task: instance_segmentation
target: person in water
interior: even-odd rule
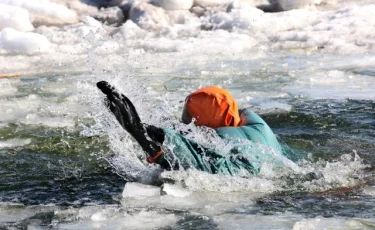
[[[223,139],[230,140],[240,143],[232,147],[226,153],[216,149],[211,149],[201,145],[187,138],[184,134],[142,123],[134,106],[130,100],[105,81],[99,81],[96,86],[106,95],[105,103],[121,125],[139,144],[146,154],[148,163],[155,163],[167,170],[191,169],[193,168],[214,174],[233,175],[247,173],[254,175],[258,174],[262,166],[267,162],[278,164],[288,161],[285,151],[270,128],[262,118],[249,109],[239,110],[236,101],[228,91],[219,87],[211,86],[197,90],[186,98],[181,121],[187,125],[193,121],[196,126],[206,126],[215,130],[216,134]]]

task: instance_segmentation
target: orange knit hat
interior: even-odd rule
[[[195,120],[195,125],[200,126],[207,126],[213,128],[228,126],[238,126],[240,119],[237,103],[231,94],[227,90],[214,86],[210,86],[198,90],[189,95],[186,99],[183,113],[182,117],[183,123],[190,123],[193,117]]]

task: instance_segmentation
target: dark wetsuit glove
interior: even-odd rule
[[[164,133],[162,129],[152,126],[146,126],[146,130],[142,123],[134,106],[130,100],[123,94],[119,94],[117,90],[105,81],[97,82],[97,86],[107,97],[105,101],[107,106],[114,115],[123,128],[139,143],[142,148],[151,158],[151,159],[156,160],[156,155],[160,155],[161,151],[160,145],[164,142]],[[162,163],[160,164],[164,167]],[[149,135],[149,138],[146,136]]]

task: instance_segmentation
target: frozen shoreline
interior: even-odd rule
[[[201,13],[192,10],[168,10],[145,3],[135,3],[126,11],[129,19],[123,24],[112,26],[103,24],[94,18],[101,20],[109,20],[117,11],[103,13],[104,10],[80,2],[70,1],[64,6],[47,0],[39,0],[39,4],[29,6],[21,0],[1,0],[0,5],[3,19],[0,25],[0,64],[1,74],[21,73],[25,75],[38,74],[45,72],[87,72],[92,68],[88,63],[94,59],[106,69],[116,71],[116,66],[135,63],[126,56],[141,58],[145,65],[154,66],[154,60],[161,56],[168,62],[171,61],[177,65],[181,64],[174,59],[188,58],[191,62],[207,57],[212,60],[229,58],[235,60],[254,58],[262,59],[266,56],[288,53],[292,55],[355,55],[373,55],[375,50],[375,31],[370,29],[374,26],[375,5],[365,1],[339,1],[335,4],[319,6],[301,6],[297,9],[276,13],[266,13],[255,7],[255,2],[236,1],[228,5],[201,7]],[[165,8],[173,7],[163,5],[164,1],[158,3]],[[29,12],[31,21],[27,17],[25,12]],[[108,17],[100,18],[100,12]],[[56,20],[64,21],[59,25]],[[109,60],[104,64],[102,60]],[[33,28],[33,24],[38,26]]]

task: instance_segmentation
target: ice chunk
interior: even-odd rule
[[[190,195],[191,195],[191,191],[187,189],[183,188],[179,186],[166,183],[164,183],[162,191],[164,192],[168,195],[170,195],[176,197],[186,197]]]
[[[30,32],[21,32],[11,28],[4,28],[0,33],[0,48],[9,52],[14,52],[30,54],[31,53],[40,53],[47,52],[49,49],[51,44],[45,36],[38,34]]]
[[[160,187],[149,185],[147,185],[135,182],[128,182],[126,184],[122,194],[123,198],[128,198],[133,197],[137,198],[148,197],[160,196]]]
[[[33,25],[31,24],[29,12],[28,11],[24,9],[19,7],[2,4],[0,4],[0,31],[5,28],[9,27],[22,31],[30,31],[34,29]]]
[[[154,2],[157,5],[167,10],[186,10],[190,9],[193,5],[194,0],[158,0]]]
[[[83,22],[88,26],[97,28],[101,28],[102,26],[102,24],[97,20],[92,17],[88,16],[87,16],[83,18]]]
[[[31,143],[31,139],[22,139],[14,138],[16,139],[12,139],[4,140],[0,141],[0,149],[8,149],[12,148],[19,147],[27,145]]]
[[[367,226],[362,223],[369,223],[374,224],[369,221],[362,220],[358,219],[351,219],[333,218],[329,218],[317,217],[313,219],[304,219],[297,222],[295,224],[293,227],[293,230],[307,230],[328,229],[338,229],[336,230],[343,229],[372,229],[372,227],[371,226]]]
[[[232,1],[230,0],[195,0],[194,3],[194,5],[205,7],[211,7],[220,5],[224,5],[229,3]]]
[[[62,5],[52,2],[48,0],[32,0],[34,1],[26,0],[0,0],[0,3],[21,7],[27,9],[33,18],[33,22],[39,25],[42,24],[54,25],[59,24],[66,24],[73,23],[77,22],[77,16],[75,12]]]
[[[170,26],[168,18],[169,19],[166,13],[162,8],[154,6],[153,5],[142,2],[138,2],[134,4],[133,4],[129,12],[129,19],[136,23],[139,26],[144,29],[155,29],[166,28]]]
[[[363,193],[367,195],[372,196],[374,197],[375,195],[375,186],[367,186],[363,189]]]
[[[244,9],[248,8],[255,7],[261,3],[264,3],[262,2],[257,1],[239,0],[234,0],[228,4],[227,8],[227,12],[229,12],[235,9]]]
[[[118,7],[111,7],[107,8],[101,8],[99,12],[94,15],[94,18],[99,21],[103,23],[106,23],[110,25],[119,25],[125,21],[125,19],[123,11]]]
[[[311,4],[316,4],[320,3],[320,0],[276,0],[277,4],[279,4],[282,10],[289,10],[301,8]]]
[[[11,74],[4,74],[0,75],[0,86],[1,90],[0,93],[0,97],[6,96],[10,96],[15,94],[18,90],[17,87],[13,86],[8,79],[1,79],[2,76],[9,75],[11,76]],[[4,76],[3,78],[5,78]],[[2,104],[4,104],[3,102]]]

